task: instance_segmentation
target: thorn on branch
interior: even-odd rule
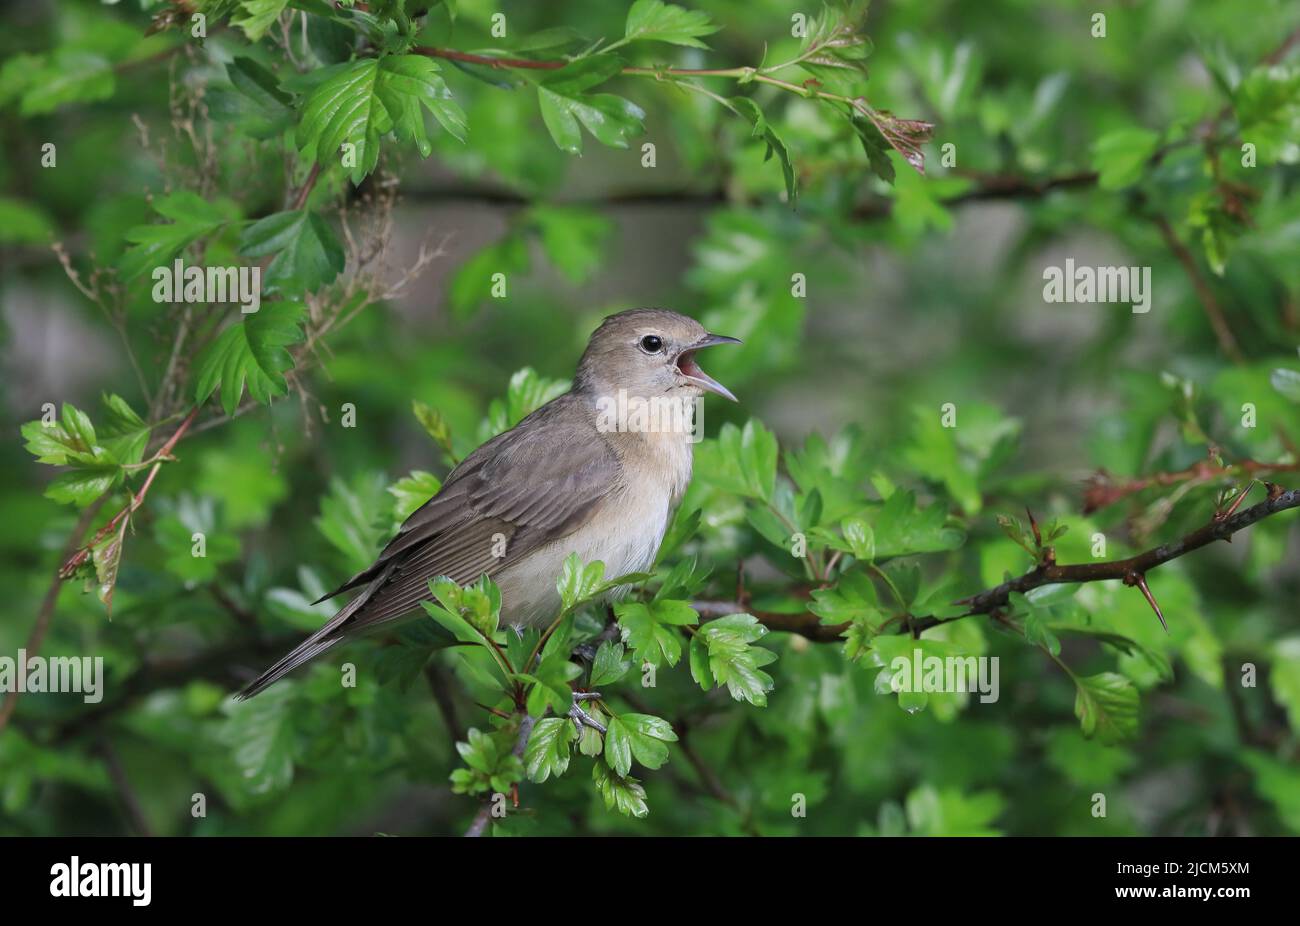
[[[1248,486],[1237,494],[1233,500],[1229,508],[1225,510],[1221,509],[1215,512],[1213,519],[1216,522],[1221,522],[1232,516],[1238,509],[1245,498],[1253,488],[1257,480],[1252,480]],[[1224,538],[1227,542],[1231,542],[1231,534]]]
[[[1136,586],[1143,594],[1147,602],[1151,606],[1159,620],[1163,629],[1168,633],[1168,625],[1160,607],[1149,588],[1144,573],[1136,572],[1129,572],[1124,579],[1124,584],[1130,586]]]

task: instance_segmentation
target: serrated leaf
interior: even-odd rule
[[[593,766],[593,779],[607,809],[615,810],[624,815],[640,818],[648,815],[648,807],[645,800],[645,791],[637,779],[626,776],[621,776],[602,762],[595,762]]]
[[[117,264],[124,280],[132,280],[151,270],[166,265],[187,246],[217,231],[230,220],[231,214],[190,191],[180,191],[169,195],[156,198],[153,203],[154,210],[163,217],[172,219],[171,223],[136,226],[125,233],[126,240],[132,243]]]
[[[581,154],[582,148],[581,125],[601,143],[614,148],[628,148],[628,138],[643,132],[644,111],[625,98],[610,94],[582,94],[556,89],[543,83],[538,85],[538,98],[543,121],[556,145],[563,151],[572,154]]]
[[[668,759],[668,748],[666,743],[676,741],[677,737],[668,723],[660,718],[643,714],[624,714],[611,718],[607,726],[604,755],[606,760],[619,775],[625,776],[629,773],[632,757],[649,769],[657,769]]]
[[[577,737],[572,723],[568,718],[547,717],[537,721],[530,735],[524,754],[525,771],[529,779],[540,784],[553,775],[559,777],[568,769],[571,756],[571,743]]]
[[[277,20],[288,4],[288,0],[240,0],[238,12],[231,16],[231,24],[240,27],[251,41],[259,41],[269,29]]]
[[[276,213],[254,223],[244,230],[240,239],[240,252],[246,256],[257,258],[275,254],[265,274],[266,291],[295,295],[318,288],[333,281],[344,269],[345,257],[342,245],[330,224],[319,214],[303,209]]]
[[[1108,672],[1086,677],[1075,677],[1076,691],[1075,713],[1079,720],[1083,734],[1087,737],[1095,736],[1103,743],[1111,744],[1132,738],[1136,734],[1138,722],[1139,695],[1131,680],[1117,673]]]
[[[698,615],[687,602],[670,600],[648,602],[621,602],[615,605],[615,613],[622,633],[623,641],[631,647],[637,661],[658,665],[665,661],[671,666],[676,664],[681,655],[680,635],[673,627],[697,623]]]
[[[775,686],[771,676],[759,668],[776,660],[776,654],[766,649],[749,645],[768,632],[752,615],[739,613],[708,622],[697,631],[696,638],[703,638],[708,652],[708,669],[714,680],[721,685],[726,685],[733,699],[746,701],[757,706],[766,706],[766,693]]]
[[[658,41],[683,46],[698,48],[708,48],[706,44],[698,40],[698,37],[715,33],[721,28],[711,22],[707,13],[689,10],[679,6],[665,3],[661,0],[636,0],[628,11],[625,27],[625,39],[629,41]]]
[[[420,470],[415,470],[389,487],[387,491],[394,497],[393,514],[398,521],[403,521],[433,497],[441,489],[441,481],[433,474]]]
[[[788,200],[792,204],[797,201],[797,182],[787,146],[769,122],[759,105],[750,98],[737,96],[730,99],[729,103],[734,112],[748,120],[752,127],[752,136],[763,140],[766,145],[765,160],[770,160],[775,154],[781,166]]]
[[[598,648],[592,664],[590,683],[593,688],[615,683],[624,677],[629,670],[631,663],[624,658],[624,645],[606,640]]]
[[[250,396],[257,402],[268,404],[272,396],[285,394],[287,390],[284,373],[294,365],[287,347],[303,339],[301,327],[304,310],[300,304],[285,302],[263,303],[259,310],[223,331],[199,359],[195,374],[195,399],[202,404],[220,385],[220,403],[227,414],[233,414],[241,399],[246,385]]]
[[[465,118],[438,73],[438,67],[431,59],[420,55],[390,55],[380,59],[360,59],[341,66],[311,92],[305,101],[296,137],[299,149],[312,155],[321,165],[328,165],[341,157],[344,144],[352,145],[355,162],[349,169],[354,186],[375,169],[378,159],[380,138],[391,130],[401,139],[413,141],[424,157],[432,151],[423,120],[423,109],[428,109],[450,134],[463,139]]]

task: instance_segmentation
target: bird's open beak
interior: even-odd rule
[[[742,343],[739,339],[715,334],[708,334],[681,352],[677,359],[678,370],[686,379],[705,391],[714,393],[734,402],[739,402],[733,393],[702,370],[694,358],[694,354],[697,350],[724,343]]]

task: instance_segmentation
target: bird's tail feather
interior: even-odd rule
[[[370,602],[375,590],[383,584],[392,568],[391,563],[365,592],[358,595],[335,614],[322,628],[311,635],[238,693],[237,698],[243,700],[253,697],[295,669],[322,654],[355,632],[362,610]]]
[[[237,694],[237,699],[244,700],[253,697],[295,669],[320,655],[341,641],[342,637],[317,638],[313,635],[278,661]]]

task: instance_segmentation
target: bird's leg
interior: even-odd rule
[[[586,713],[580,706],[580,702],[599,699],[602,695],[598,692],[574,692],[568,717],[573,720],[580,730],[584,726],[588,726],[603,735],[607,732],[605,726],[600,723]]]

